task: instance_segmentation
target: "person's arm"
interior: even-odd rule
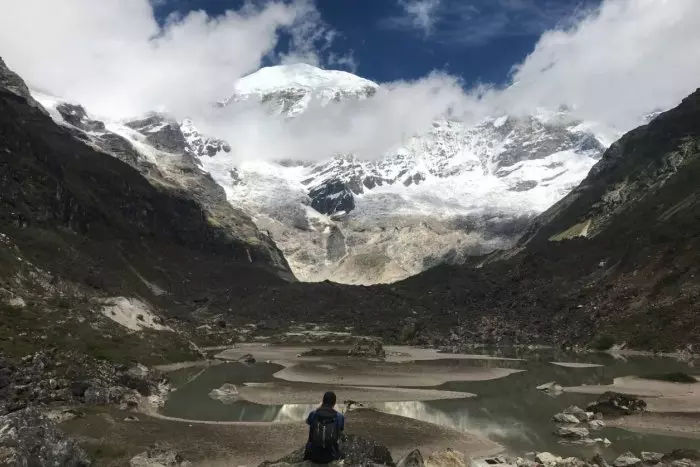
[[[344,430],[344,424],[345,418],[343,414],[342,413],[338,413],[338,427],[339,431],[343,432]]]
[[[311,411],[308,416],[306,421],[307,425],[311,426],[313,422],[313,420],[315,416],[315,411]]]

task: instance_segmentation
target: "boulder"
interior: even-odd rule
[[[601,467],[610,467],[610,466],[603,456],[599,453],[592,458],[591,462],[594,466]]]
[[[252,364],[256,363],[256,359],[254,358],[252,354],[245,354],[238,359],[238,362],[248,364]]]
[[[128,392],[121,398],[119,406],[121,410],[128,411],[136,410],[140,405],[143,398],[137,391]]]
[[[186,467],[192,464],[185,460],[181,454],[171,449],[167,445],[159,444],[155,444],[146,451],[135,456],[130,460],[129,465],[131,467]]]
[[[393,466],[394,464],[391,454],[387,447],[378,443],[372,439],[354,435],[345,435],[341,440],[341,449],[345,456],[345,465],[352,465],[370,462],[381,465]]]
[[[642,452],[641,454],[641,458],[644,463],[651,464],[656,464],[660,462],[664,456],[662,453],[650,452]]]
[[[386,357],[386,353],[381,342],[376,339],[362,339],[364,340],[357,341],[353,347],[349,352],[350,356],[379,359],[383,359]]]
[[[92,462],[83,449],[72,439],[59,430],[56,423],[33,408],[23,409],[0,417],[0,465],[34,466],[88,467]]]
[[[546,466],[553,466],[563,459],[548,452],[543,452],[536,454],[535,458],[537,462]]]
[[[601,420],[591,420],[587,422],[587,424],[590,429],[597,430],[604,428],[605,428],[605,423]]]
[[[581,459],[576,457],[569,457],[563,459],[557,463],[557,467],[589,467],[588,463]]]
[[[663,456],[661,460],[664,463],[671,463],[678,461],[694,461],[697,463],[700,459],[700,451],[692,449],[679,449],[671,452]]]
[[[552,420],[557,423],[570,424],[578,424],[582,421],[575,416],[571,414],[565,413],[558,413],[553,416]]]
[[[219,389],[214,389],[209,393],[209,397],[213,399],[218,400],[225,404],[230,404],[239,400],[240,397],[236,385],[227,383],[218,388]]]
[[[160,375],[141,364],[136,364],[121,375],[120,379],[120,383],[130,389],[136,390],[143,396],[150,396],[155,391]]]
[[[562,412],[565,414],[572,415],[576,417],[579,421],[585,421],[589,420],[594,417],[592,412],[587,412],[579,407],[577,406],[570,406]]]
[[[342,435],[340,442],[341,449],[344,454],[343,466],[360,466],[371,465],[388,466],[393,467],[395,465],[388,449],[384,446],[369,438],[353,435]],[[300,467],[310,465],[304,461],[304,447],[303,447],[276,461],[265,461],[257,467],[276,467],[291,466]]]
[[[540,390],[553,397],[555,397],[563,393],[563,389],[562,386],[554,382],[550,382],[537,386],[537,389]]]
[[[613,463],[614,467],[631,467],[636,466],[642,463],[642,460],[637,457],[631,452],[628,451],[615,459]]]
[[[429,456],[425,462],[426,467],[467,467],[469,464],[464,454],[458,451],[447,449],[448,450],[434,452]]]
[[[609,391],[603,394],[594,402],[588,405],[589,411],[596,413],[600,412],[604,415],[616,416],[629,415],[645,411],[647,405],[645,401],[635,396],[618,393]]]
[[[516,467],[538,467],[539,463],[533,460],[518,457],[515,462]]]
[[[420,451],[416,449],[412,451],[396,463],[396,467],[425,467],[425,462],[422,455]]]
[[[583,439],[589,437],[589,431],[587,428],[571,427],[561,426],[563,427],[557,427],[553,434],[563,438],[578,439]]]
[[[676,460],[671,462],[670,467],[697,467],[698,464],[696,462],[689,459],[684,459],[680,460]]]

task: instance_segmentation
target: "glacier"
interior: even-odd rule
[[[593,122],[578,121],[566,110],[533,109],[528,116],[496,115],[472,124],[446,118],[437,119],[429,130],[398,142],[394,149],[372,160],[362,160],[352,154],[330,154],[324,161],[285,160],[241,160],[226,141],[202,133],[192,119],[177,121],[160,114],[138,117],[130,121],[106,122],[101,126],[81,108],[77,116],[61,100],[35,92],[35,98],[45,106],[57,122],[88,134],[92,143],[114,154],[115,137],[133,146],[130,163],[195,191],[213,181],[224,190],[227,201],[235,208],[243,211],[281,248],[296,277],[304,281],[331,281],[365,285],[398,281],[441,263],[460,263],[470,257],[513,246],[532,219],[569,193],[584,177],[617,135],[615,131]],[[257,102],[271,114],[293,119],[302,114],[310,105],[330,106],[349,99],[371,99],[380,85],[349,73],[296,64],[264,68],[235,82],[232,95],[218,103],[219,108]],[[129,151],[119,150],[120,158]]]

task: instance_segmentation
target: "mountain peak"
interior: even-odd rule
[[[288,65],[280,65],[261,68],[257,71],[242,78],[236,84],[236,94],[265,94],[282,89],[297,88],[312,90],[330,90],[345,91],[366,88],[378,88],[377,84],[348,72],[337,70],[326,70],[307,64],[300,63]]]

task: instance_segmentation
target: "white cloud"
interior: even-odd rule
[[[329,67],[335,68],[337,67],[351,72],[356,73],[358,68],[358,64],[354,56],[354,52],[352,50],[344,54],[338,54],[333,52],[329,52],[328,56],[326,61]]]
[[[696,0],[605,0],[599,9],[590,13],[568,29],[549,31],[542,35],[533,52],[519,65],[514,68],[513,80],[515,84],[504,92],[492,92],[489,97],[504,109],[526,111],[537,105],[553,107],[563,104],[573,107],[580,117],[601,121],[627,131],[638,122],[641,116],[658,108],[666,109],[675,105],[700,85],[700,3]]]
[[[605,0],[600,8],[581,15],[565,29],[552,30],[543,34],[532,53],[513,69],[513,85],[501,89],[485,86],[466,91],[454,76],[435,73],[415,82],[384,83],[383,90],[372,99],[330,106],[324,109],[312,108],[304,115],[292,121],[277,120],[259,116],[236,117],[230,131],[240,157],[323,159],[336,152],[354,152],[365,158],[376,158],[415,133],[427,130],[435,118],[448,112],[455,117],[470,121],[500,113],[527,114],[539,107],[555,109],[563,105],[570,107],[576,116],[626,131],[641,123],[644,115],[658,108],[669,109],[700,85],[700,4],[695,0]],[[233,128],[248,128],[234,136]],[[217,131],[226,134],[226,129],[219,127]]]
[[[419,30],[427,37],[432,33],[434,25],[437,20],[437,16],[438,10],[441,5],[441,0],[398,0],[398,4],[402,10],[401,15],[389,18],[384,23],[385,26],[399,28],[407,28]]]
[[[304,160],[321,160],[340,152],[356,154],[359,158],[376,159],[389,149],[396,148],[414,134],[422,132],[450,108],[464,116],[471,115],[482,106],[479,101],[466,95],[457,79],[451,76],[436,73],[416,81],[384,84],[372,98],[361,100],[349,100],[342,103],[323,106],[313,100],[305,112],[291,120],[283,116],[271,116],[257,104],[234,104],[221,109],[214,109],[207,115],[200,115],[201,130],[222,137],[230,142],[233,153],[239,159],[267,159],[278,160],[288,158]]]
[[[538,35],[577,12],[578,4],[556,0],[396,0],[400,10],[399,14],[386,18],[380,22],[381,26],[391,29],[417,31],[426,39],[438,44],[465,47],[481,46],[499,38],[514,36]],[[579,0],[583,2],[591,2],[595,0]]]
[[[0,3],[0,55],[33,86],[82,103],[94,112],[109,116],[135,115],[150,110],[166,110],[177,114],[188,113],[194,108],[209,104],[229,94],[237,78],[258,68],[262,58],[274,51],[280,28],[285,28],[302,42],[306,39],[298,30],[314,31],[320,20],[311,4],[304,0],[292,2],[271,1],[258,8],[249,3],[238,11],[229,11],[218,17],[210,17],[202,11],[194,11],[183,17],[171,16],[163,28],[159,27],[153,15],[152,3],[146,0],[7,0]]]
[[[351,55],[333,55],[328,46],[335,34],[324,25],[312,5],[300,0],[294,3],[269,2],[262,8],[251,7],[213,19],[198,11],[183,18],[172,18],[164,28],[158,28],[147,0],[100,0],[62,0],[20,0],[10,8],[0,3],[0,55],[31,83],[84,104],[92,113],[126,118],[148,110],[167,109],[179,118],[189,116],[214,135],[229,140],[238,159],[322,159],[339,152],[355,152],[366,158],[376,158],[412,135],[429,129],[433,119],[446,113],[470,121],[495,113],[528,113],[538,106],[553,108],[566,104],[582,117],[629,130],[647,113],[658,108],[670,108],[700,85],[700,4],[695,0],[604,0],[600,8],[543,34],[532,53],[513,69],[513,85],[502,89],[485,87],[465,91],[458,78],[436,72],[414,82],[385,83],[373,99],[320,107],[312,106],[307,113],[293,120],[268,117],[259,108],[233,107],[215,111],[209,103],[229,96],[236,78],[259,67],[262,57],[273,55],[280,27],[290,33],[293,51],[277,58],[283,62],[308,61],[355,66]]]

